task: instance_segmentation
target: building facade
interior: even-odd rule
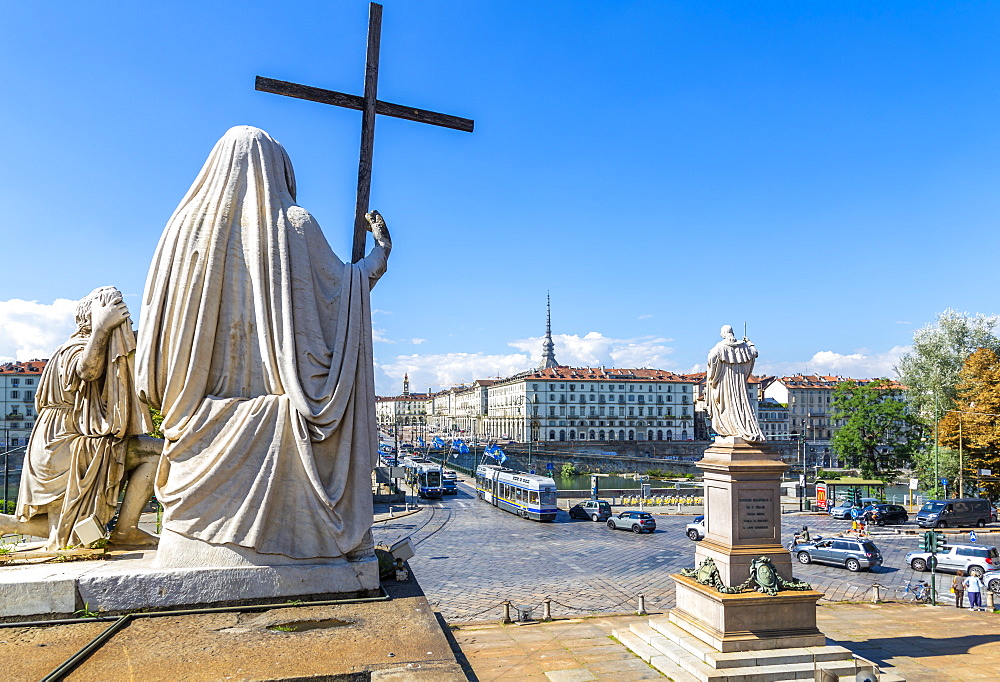
[[[4,450],[18,448],[27,444],[32,429],[36,420],[35,397],[41,373],[47,360],[33,360],[32,361],[7,363],[0,366],[0,442],[0,446]]]
[[[483,433],[489,439],[518,441],[665,441],[694,439],[693,385],[690,380],[667,371],[650,369],[576,368],[561,366],[531,371],[496,381],[488,388],[487,412],[483,421]]]
[[[843,420],[834,420],[833,394],[839,384],[848,380],[864,385],[874,379],[857,379],[828,375],[799,375],[765,378],[763,396],[787,407],[789,439],[799,441],[801,449],[801,456],[807,466],[824,467],[835,467],[841,465],[829,444],[838,427],[843,426]],[[904,388],[901,384],[893,382],[891,386],[898,389]]]

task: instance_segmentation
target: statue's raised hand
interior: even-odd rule
[[[391,238],[387,227],[383,218],[376,210],[364,214],[369,224],[369,229],[372,233],[376,243],[386,249],[391,249]]]
[[[99,298],[92,301],[91,312],[91,322],[92,332],[96,334],[105,334],[109,332],[129,318],[129,312],[124,302],[122,301],[104,303]]]

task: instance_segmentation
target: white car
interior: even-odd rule
[[[702,539],[706,536],[706,531],[704,523],[704,515],[699,515],[694,518],[693,522],[686,525],[685,534],[693,541],[697,541]]]

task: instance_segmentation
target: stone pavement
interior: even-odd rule
[[[818,606],[817,623],[831,644],[841,645],[912,682],[939,682],[953,680],[997,680],[1000,674],[1000,615],[941,607],[895,604],[831,604]],[[622,615],[563,620],[519,626],[481,623],[460,625],[451,633],[463,654],[469,679],[484,682],[507,680],[550,682],[572,682],[594,680],[666,679],[611,638],[612,629],[627,629],[634,622],[646,622],[646,617]]]
[[[620,613],[636,608],[639,593],[645,596],[647,608],[663,611],[674,605],[674,584],[669,575],[694,564],[695,544],[684,535],[684,526],[694,515],[665,514],[656,508],[657,532],[648,536],[610,530],[604,524],[570,519],[563,510],[551,524],[526,520],[491,507],[476,498],[466,477],[459,486],[459,494],[436,501],[421,501],[421,511],[410,516],[379,514],[373,532],[376,541],[387,544],[411,535],[417,555],[410,561],[433,607],[451,624],[500,617],[503,600],[534,605],[540,614],[543,598],[552,598],[552,616],[567,617]],[[873,539],[885,558],[883,567],[854,574],[842,567],[794,564],[794,577],[811,583],[830,602],[868,600],[873,583],[884,585],[883,596],[900,594],[906,580],[929,579],[929,573],[916,573],[902,562],[907,551],[917,548],[919,535],[899,535],[894,528],[873,529]],[[782,517],[784,543],[803,525],[809,525],[813,532],[828,536],[847,530],[851,523],[821,514],[785,513]],[[941,598],[950,599],[946,586],[951,583],[948,575],[937,583],[945,587]]]

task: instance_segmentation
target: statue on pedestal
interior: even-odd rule
[[[384,221],[375,211],[366,215],[377,245],[358,263],[342,262],[333,252],[312,214],[296,204],[295,174],[285,149],[262,129],[240,126],[230,129],[217,144],[165,228],[151,265],[144,293],[138,344],[137,381],[142,399],[162,411],[166,444],[156,483],[157,497],[165,507],[158,562],[163,566],[206,565],[213,563],[263,565],[336,558],[362,558],[373,553],[370,531],[373,515],[370,477],[378,455],[369,292],[385,271],[391,243]]]
[[[754,344],[744,337],[742,341],[737,340],[731,326],[726,325],[721,328],[722,340],[713,347],[708,356],[706,383],[706,405],[715,432],[723,437],[738,438],[748,442],[760,442],[765,441],[747,392],[747,383],[753,369],[758,354]]]
[[[113,544],[152,545],[157,538],[137,528],[142,508],[151,498],[158,448],[139,443],[136,437],[152,430],[148,410],[139,402],[133,381],[135,340],[121,293],[113,287],[100,287],[81,300],[76,309],[77,332],[54,352],[42,373],[35,398],[38,417],[27,448],[15,515],[0,514],[0,534],[18,533],[48,538],[44,549],[57,550],[80,543],[76,527],[87,522],[100,535],[115,514],[122,482],[128,473],[126,492],[119,518],[110,538]]]

